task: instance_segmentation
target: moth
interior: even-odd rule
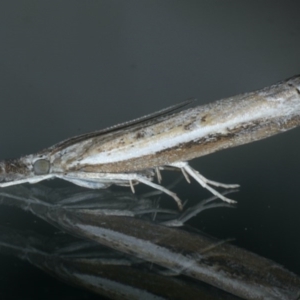
[[[36,183],[45,179],[60,178],[84,187],[93,189],[106,188],[112,184],[124,186],[130,186],[134,193],[134,184],[142,183],[168,194],[177,202],[178,206],[182,208],[181,202],[176,194],[161,185],[161,171],[167,168],[180,169],[187,180],[190,181],[189,176],[193,178],[202,186],[221,199],[230,203],[235,202],[217,191],[215,187],[236,188],[237,184],[225,184],[207,179],[189,165],[189,160],[209,154],[219,150],[248,143],[262,139],[298,126],[300,122],[300,76],[295,76],[266,88],[220,100],[213,103],[184,109],[192,101],[189,100],[146,116],[101,130],[73,137],[37,153],[10,160],[0,161],[0,187],[26,183]]]

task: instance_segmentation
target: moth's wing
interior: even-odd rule
[[[163,109],[153,113],[134,119],[133,120],[122,123],[97,131],[90,133],[91,135],[96,136],[99,134],[105,133],[112,132],[119,129],[123,129],[127,127],[147,121],[169,114],[186,106],[190,104],[196,100],[197,99],[188,99],[184,101],[169,107]],[[77,138],[83,136],[90,135],[88,134],[84,134],[80,136],[77,136]]]
[[[197,99],[189,99],[182,102],[169,107],[158,111],[133,120],[118,124],[104,129],[84,134],[73,137],[56,144],[50,148],[51,150],[58,151],[64,148],[75,144],[87,139],[99,136],[100,135],[110,133],[118,130],[127,128],[131,126],[145,122],[163,116],[167,115],[188,105],[195,101]],[[50,149],[44,149],[49,150]]]

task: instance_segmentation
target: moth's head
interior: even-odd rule
[[[18,159],[11,159],[0,162],[0,187],[3,187],[11,185],[19,184],[27,182],[35,182],[39,181],[39,177],[49,174],[50,170],[50,162],[46,159],[42,158],[34,160],[29,156]]]

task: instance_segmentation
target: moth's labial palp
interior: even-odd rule
[[[33,165],[33,170],[35,175],[44,175],[49,173],[50,169],[50,162],[48,160],[44,159],[38,159],[40,160],[36,160]]]

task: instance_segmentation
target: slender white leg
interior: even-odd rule
[[[181,168],[181,170],[185,178],[188,183],[191,183],[190,179],[184,168]]]
[[[135,191],[134,186],[132,182],[132,180],[129,180],[131,190],[134,195],[135,193]]]
[[[145,184],[146,185],[153,187],[153,188],[161,191],[167,194],[173,198],[176,202],[180,210],[182,210],[183,206],[181,201],[177,195],[175,194],[177,193],[172,192],[164,187],[154,183],[150,181],[145,178],[141,177],[137,177],[136,180],[140,182]]]
[[[56,177],[72,182],[77,185],[86,187],[91,188],[105,188],[112,184],[124,185],[124,183],[129,184],[134,193],[133,180],[138,182],[143,183],[167,194],[173,198],[176,202],[180,210],[182,210],[183,206],[181,201],[176,194],[167,189],[160,185],[152,182],[148,178],[136,173],[122,173],[118,174],[114,173],[83,173],[78,172],[76,173],[70,173],[66,175],[65,174],[61,175],[56,175]]]
[[[237,202],[233,200],[228,198],[221,194],[210,186],[208,185],[212,185],[217,187],[230,188],[236,188],[240,186],[236,184],[225,184],[214,181],[207,179],[198,172],[191,167],[189,165],[187,162],[178,162],[170,165],[171,166],[179,168],[182,170],[183,174],[187,173],[188,174],[196,180],[200,185],[208,190],[214,195],[221,199],[222,200],[229,203],[235,203]]]
[[[155,170],[157,177],[158,182],[161,183],[162,179],[161,173],[160,172],[159,167],[156,167]]]
[[[21,184],[26,183],[34,184],[47,179],[51,179],[51,178],[55,177],[55,176],[51,174],[46,174],[48,175],[43,175],[37,176],[30,178],[28,178],[16,180],[5,182],[1,182],[0,184],[0,188],[9,186]]]
[[[111,183],[107,183],[93,180],[89,180],[80,178],[70,177],[63,175],[65,176],[55,176],[64,180],[65,180],[82,187],[93,189],[103,189],[108,187],[112,184]]]

